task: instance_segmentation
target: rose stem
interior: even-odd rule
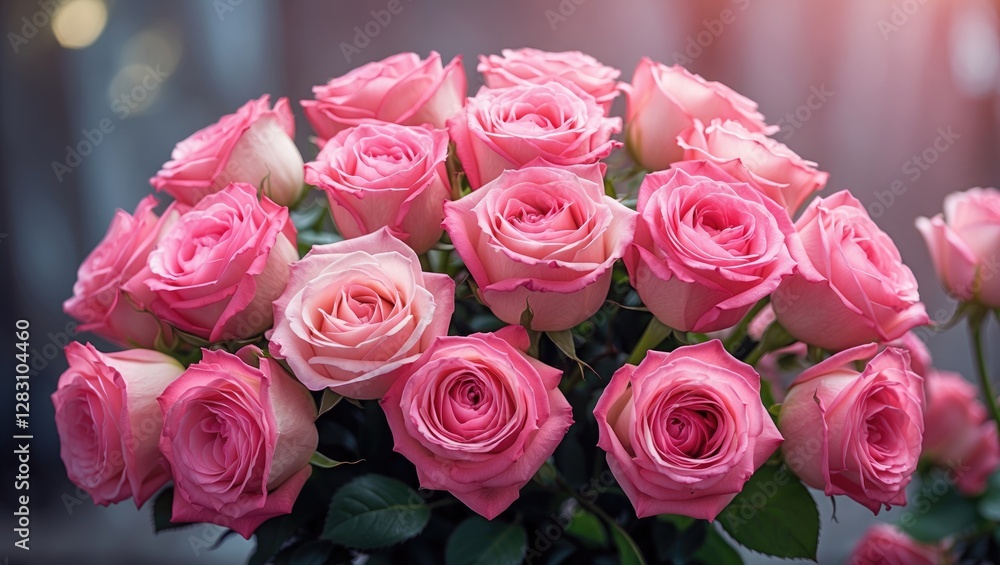
[[[978,375],[980,380],[980,384],[993,418],[1000,433],[1000,407],[998,407],[996,394],[993,390],[987,370],[985,352],[983,345],[983,329],[987,321],[984,310],[971,315],[969,319],[969,324],[975,355]]]
[[[671,329],[654,317],[650,321],[635,347],[628,358],[627,363],[637,365],[642,361],[648,351],[654,348],[664,341],[671,334]]]

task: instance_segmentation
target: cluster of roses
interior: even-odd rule
[[[175,200],[158,216],[151,195],[131,215],[118,211],[105,238],[84,262],[66,310],[89,330],[131,350],[109,354],[75,342],[66,349],[70,364],[53,396],[68,476],[103,505],[132,496],[139,506],[171,478],[175,485],[173,520],[221,523],[248,537],[266,518],[288,511],[307,478],[316,441],[314,390],[381,402],[398,450],[415,465],[422,488],[446,490],[487,519],[501,514],[554,451],[573,421],[571,407],[558,387],[562,372],[528,355],[533,334],[566,331],[589,319],[605,304],[615,263],[623,258],[633,288],[655,318],[682,336],[750,328],[761,345],[743,363],[719,340],[705,338],[667,353],[654,350],[615,373],[593,411],[610,468],[640,517],[668,513],[713,520],[777,450],[802,481],[831,495],[844,494],[874,510],[902,503],[924,442],[942,462],[955,458],[958,417],[986,422],[973,391],[911,363],[912,328],[929,323],[913,277],[893,243],[848,191],[815,198],[829,176],[775,140],[754,103],[723,85],[643,58],[630,85],[618,81],[620,72],[582,54],[521,49],[479,59],[485,87],[468,99],[462,62],[403,53],[359,68],[314,89],[315,99],[301,103],[321,149],[314,161],[302,164],[288,101],[255,100],[177,145],[170,160],[150,182]],[[476,298],[509,326],[494,333],[447,336],[455,304],[455,278],[432,271],[425,255],[431,249],[456,251]],[[766,352],[798,341],[833,353],[793,381],[774,421],[761,400],[761,377],[753,366]],[[325,193],[341,242],[312,246],[301,259],[289,210],[305,197],[303,182]],[[636,195],[616,195],[604,162],[618,146],[623,120],[608,114],[618,93],[626,93],[625,144],[637,167],[648,170]],[[977,277],[975,254],[956,251],[947,224],[933,219],[924,232],[942,234],[935,256],[948,272]],[[1000,461],[994,430],[971,451],[983,459],[973,490]],[[925,376],[944,425],[925,434]],[[185,367],[167,353],[202,348],[201,359]]]

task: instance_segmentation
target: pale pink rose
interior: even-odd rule
[[[640,187],[637,207],[639,218],[634,241],[624,257],[630,279],[643,302],[658,319],[672,329],[705,333],[725,329],[738,323],[754,304],[773,292],[794,267],[786,244],[798,236],[785,210],[748,184],[739,180],[709,161],[676,162],[669,170],[647,174]]]
[[[284,371],[276,361],[266,356],[256,346],[246,346],[234,355],[220,350],[203,350],[203,360],[192,365],[158,397],[164,416],[159,448],[170,463],[175,488],[171,520],[175,522],[207,522],[230,528],[248,539],[260,524],[275,516],[290,513],[295,500],[311,472],[309,461],[319,442],[314,420],[318,412],[309,392]]]
[[[394,437],[395,449],[414,464],[421,488],[448,491],[474,511],[491,520],[509,507],[519,496],[519,492],[553,453],[573,421],[571,407],[557,386],[562,372],[524,354],[530,344],[526,331],[518,326],[509,326],[495,333],[439,338],[429,348],[390,389],[380,402]]]
[[[248,183],[259,189],[262,193],[281,205],[290,206],[299,200],[303,190],[303,160],[294,142],[294,121],[287,98],[280,98],[272,110],[267,94],[258,99],[249,101],[234,113],[223,116],[219,121],[198,131],[176,145],[168,162],[150,181],[157,191],[166,192],[182,203],[193,205],[206,196],[221,190],[233,182]]]
[[[140,202],[132,216],[120,209],[116,212],[103,239],[81,264],[77,273],[77,280],[73,288],[74,296],[63,303],[64,312],[81,322],[77,329],[96,334],[117,345],[153,348],[158,344],[169,344],[173,340],[170,328],[161,324],[151,313],[144,311],[122,288],[144,269],[150,252],[156,243],[164,226],[175,218],[180,207],[169,207],[162,222],[154,211],[158,201],[152,196],[147,196]]]
[[[830,173],[816,170],[817,164],[803,159],[783,144],[758,131],[751,131],[739,121],[714,119],[707,126],[701,120],[697,120],[678,135],[677,143],[683,150],[683,160],[706,159],[720,164],[737,158],[747,169],[737,169],[744,172],[745,177],[739,180],[751,181],[769,197],[787,209],[793,215],[812,194],[824,189]]]
[[[604,65],[591,56],[578,51],[550,52],[529,48],[516,49],[505,49],[501,51],[502,55],[480,55],[477,69],[483,76],[486,86],[494,89],[529,83],[546,82],[553,79],[560,79],[574,84],[589,94],[603,107],[605,115],[610,115],[611,107],[621,88],[618,78],[622,74],[620,70]]]
[[[444,226],[476,284],[478,295],[497,317],[510,324],[518,324],[527,307],[533,312],[531,330],[556,331],[568,329],[584,321],[600,309],[610,288],[613,265],[632,241],[637,214],[604,194],[601,165],[566,167],[533,166],[515,171],[505,171],[500,177],[457,201],[446,203]]]
[[[771,134],[777,131],[777,127],[766,125],[756,103],[718,82],[710,82],[678,65],[668,66],[644,57],[636,68],[631,85],[626,91],[627,108],[626,117],[626,142],[629,152],[640,165],[649,170],[664,170],[672,163],[682,159],[684,150],[677,144],[677,137],[684,130],[692,126],[697,119],[709,124],[715,118],[738,121],[750,131]]]
[[[778,321],[796,338],[809,344],[834,351],[869,342],[886,342],[902,337],[907,331],[930,322],[919,296],[917,283],[910,269],[903,264],[897,246],[871,219],[862,204],[845,190],[824,198],[815,198],[795,224],[802,245],[791,247],[790,252],[797,265],[793,275],[783,280],[772,298]]]
[[[825,495],[846,495],[878,514],[882,506],[906,505],[905,489],[918,465],[924,428],[924,400],[923,379],[910,369],[908,352],[891,347],[877,354],[877,344],[866,344],[842,351],[806,370],[793,382],[782,405],[778,426],[785,439],[783,450],[787,464],[807,485],[824,491]],[[857,361],[868,361],[863,371],[855,370]]]
[[[165,354],[149,350],[137,349],[105,354],[91,346],[72,341],[65,349],[69,367],[59,378],[56,392],[52,394],[61,455],[71,481],[89,493],[96,504],[105,505],[133,497],[136,507],[140,506],[170,479],[169,466],[157,447],[162,424],[162,416],[156,399],[166,386],[180,376],[184,369],[180,363]]]
[[[608,156],[621,143],[611,139],[612,134],[621,131],[621,119],[605,117],[603,108],[588,94],[572,83],[555,80],[544,83],[528,83],[500,89],[482,88],[475,97],[469,98],[463,112],[448,120],[448,128],[458,157],[472,189],[477,189],[497,177],[505,170],[519,168],[539,158],[557,166],[592,164]]]
[[[894,526],[886,523],[877,523],[870,527],[855,547],[849,560],[849,565],[939,565],[946,562],[946,553],[941,545],[922,544],[911,538]]]
[[[258,336],[272,324],[272,303],[282,292],[288,277],[289,265],[298,259],[295,227],[289,219],[288,210],[263,197],[258,200],[256,191],[250,184],[234,183],[220,192],[207,196],[170,226],[149,256],[147,268],[128,287],[144,285],[150,292],[148,307],[161,319],[179,330],[213,342]]]
[[[446,165],[449,140],[446,131],[384,123],[363,125],[341,131],[328,141],[315,160],[306,165],[306,181],[327,193],[337,230],[348,239],[389,227],[394,236],[404,241],[418,253],[425,253],[439,241],[442,231],[443,203],[451,198],[451,188]]]
[[[594,413],[599,429],[599,447],[606,452],[609,467],[640,518],[661,514],[678,514],[712,521],[742,490],[747,480],[780,446],[782,438],[759,398],[760,378],[753,368],[732,358],[717,339],[700,344],[681,347],[669,353],[650,351],[638,366],[627,364],[617,371],[597,402]]]
[[[292,266],[288,283],[283,293],[274,303],[275,328],[268,335],[271,353],[277,358],[286,360],[297,378],[311,390],[329,389],[349,398],[379,399],[407,365],[415,361],[436,337],[446,335],[454,308],[455,283],[448,275],[422,272],[417,255],[384,228],[372,234],[332,244],[314,246],[304,258]]]
[[[994,188],[973,188],[963,192],[953,193],[946,197],[944,203],[944,213],[929,219],[921,217],[916,220],[916,225],[926,242],[939,277],[950,294],[963,301],[975,301],[991,308],[1000,308],[1000,191]]]
[[[904,349],[909,352],[912,370],[918,374],[926,378],[928,374],[932,369],[932,360],[931,353],[921,338],[915,332],[911,331],[905,334],[901,337],[887,343],[886,346]]]
[[[444,128],[447,119],[461,111],[467,88],[461,56],[456,57],[443,68],[441,56],[433,50],[425,61],[414,53],[400,53],[379,61],[368,63],[352,70],[345,75],[331,79],[327,84],[313,87],[314,100],[301,101],[307,118],[317,134],[320,146],[344,129],[366,123],[387,122],[405,125],[418,125],[429,124],[436,128]]]
[[[988,477],[1000,466],[1000,443],[997,438],[996,425],[988,416],[985,407],[979,399],[978,389],[957,373],[932,370],[926,377],[927,410],[925,416],[925,432],[923,440],[923,453],[930,461],[949,470],[959,490],[970,496],[980,495],[985,488]]]

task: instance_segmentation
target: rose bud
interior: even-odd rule
[[[258,200],[256,190],[248,184],[232,184],[223,191],[207,196],[170,226],[149,256],[147,268],[133,279],[126,290],[144,285],[150,295],[148,307],[162,320],[182,331],[213,342],[250,338],[261,334],[272,324],[272,303],[282,292],[288,277],[289,264],[297,260],[296,233],[287,209],[263,197]]]
[[[637,207],[639,216],[635,240],[624,257],[631,281],[643,302],[660,321],[673,329],[706,333],[728,328],[739,322],[755,303],[772,293],[795,266],[785,242],[796,237],[795,230],[784,209],[749,185],[707,161],[678,162],[669,170],[647,174],[640,187]]]
[[[451,198],[451,188],[446,167],[449,140],[446,131],[387,124],[370,124],[342,130],[328,141],[315,160],[306,165],[306,181],[327,193],[337,230],[348,240],[388,226],[393,235],[405,242],[418,253],[425,253],[438,242],[442,233],[443,203]]]
[[[695,120],[694,124],[680,133],[677,142],[684,150],[683,160],[706,159],[720,165],[737,158],[746,168],[736,168],[737,173],[744,173],[740,180],[751,183],[758,187],[770,198],[787,209],[789,214],[794,214],[812,194],[824,189],[830,173],[816,170],[817,163],[804,160],[783,144],[758,131],[751,131],[739,121],[714,119],[707,127],[701,120]]]
[[[611,135],[621,130],[621,119],[605,117],[604,111],[594,98],[572,83],[561,81],[552,81],[540,84],[530,83],[499,89],[482,88],[475,97],[468,99],[465,110],[448,121],[449,133],[455,145],[455,150],[471,186],[474,190],[495,179],[505,170],[519,168],[537,159],[559,166],[592,164],[609,155],[620,143],[611,139]]]
[[[977,388],[957,373],[931,370],[926,378],[927,410],[925,416],[925,431],[923,439],[923,455],[939,466],[949,469],[959,490],[970,496],[980,495],[986,487],[987,479],[1000,465],[1000,444],[997,437],[996,424],[990,419],[979,397]]]
[[[650,351],[638,366],[627,364],[617,371],[597,402],[594,413],[599,429],[599,447],[606,452],[609,466],[640,518],[661,514],[677,514],[711,521],[733,500],[756,470],[779,448],[782,438],[760,400],[760,378],[753,368],[731,357],[717,339],[700,344],[681,347],[669,353]]]
[[[867,344],[842,351],[806,370],[793,382],[782,405],[778,426],[786,440],[782,448],[788,465],[807,485],[824,491],[827,496],[847,495],[877,514],[884,504],[885,508],[906,503],[905,488],[917,466],[924,429],[924,402],[923,379],[911,370],[908,352],[891,347],[877,354],[877,344]],[[855,362],[870,360],[862,372],[855,369]]]
[[[617,80],[622,71],[602,64],[594,58],[578,51],[558,52],[548,52],[530,48],[501,50],[502,55],[480,56],[477,69],[483,76],[486,86],[493,89],[525,84],[545,82],[555,79],[560,79],[574,84],[594,98],[603,107],[605,116],[610,115],[612,105],[621,88],[621,84]]]
[[[301,102],[307,117],[317,135],[320,146],[344,129],[366,123],[387,122],[405,125],[418,125],[429,124],[435,128],[444,128],[447,119],[461,110],[466,94],[466,80],[460,56],[454,58],[447,66],[442,67],[441,55],[433,51],[424,61],[416,53],[401,53],[376,62],[367,63],[342,76],[331,79],[327,84],[313,87],[314,99]]]
[[[314,246],[302,260],[292,265],[287,288],[274,303],[275,329],[268,334],[272,355],[286,360],[297,378],[311,390],[329,389],[350,398],[379,399],[402,371],[425,351],[436,337],[446,335],[454,307],[455,282],[446,274],[422,273],[417,255],[384,228],[372,234],[332,244]]]
[[[505,172],[495,180],[457,201],[446,203],[444,227],[476,283],[480,297],[499,319],[516,325],[527,308],[533,312],[531,330],[556,331],[572,328],[597,312],[604,302],[610,287],[613,265],[632,240],[636,219],[635,213],[604,193],[601,169],[599,165],[565,168],[535,166]]]
[[[707,123],[716,118],[737,121],[750,131],[771,134],[777,131],[777,127],[766,125],[756,103],[718,82],[710,82],[678,65],[669,67],[644,56],[635,70],[631,87],[626,90],[627,109],[626,116],[626,145],[633,158],[646,170],[661,170],[682,159],[684,150],[677,142],[678,135],[684,130],[693,126],[696,119]]]
[[[899,338],[915,327],[927,324],[929,319],[918,293],[917,283],[910,269],[904,265],[894,242],[871,220],[862,204],[846,190],[824,198],[815,198],[795,224],[802,245],[790,247],[791,256],[797,264],[794,274],[782,281],[772,300],[778,320],[794,337],[809,344],[833,351],[838,351],[869,342],[886,342]]]
[[[57,429],[60,439],[60,453],[71,481],[90,495],[96,504],[106,505],[132,497],[138,508],[170,479],[169,466],[157,447],[162,424],[162,416],[155,398],[185,370],[181,364],[167,355],[150,350],[136,349],[104,354],[89,345],[72,342],[65,349],[69,367],[59,378],[56,392],[52,394]]]
[[[217,122],[199,131],[177,144],[170,159],[150,182],[157,191],[166,192],[182,203],[193,205],[209,194],[218,192],[231,183],[248,183],[260,190],[262,194],[281,205],[290,206],[298,201],[303,192],[303,160],[294,142],[294,121],[287,98],[280,98],[271,110],[268,95],[249,101],[234,113],[224,116]]]
[[[562,372],[524,354],[530,345],[526,330],[518,326],[509,326],[495,333],[438,338],[392,387],[380,402],[393,434],[395,450],[414,463],[421,488],[448,491],[474,511],[491,520],[509,507],[519,496],[519,492],[552,454],[572,423],[572,409],[557,386]]]
[[[314,424],[317,410],[309,392],[284,371],[278,363],[253,346],[246,346],[235,355],[219,350],[204,350],[202,361],[192,365],[158,397],[164,416],[159,448],[170,463],[175,488],[171,521],[176,522],[207,522],[230,528],[248,539],[260,524],[272,517],[290,513],[296,498],[311,473],[309,461],[318,444],[318,434]]]
[[[1000,191],[994,188],[973,188],[963,192],[952,193],[944,200],[944,213],[929,219],[921,217],[916,220],[916,225],[926,241],[937,273],[947,291],[958,300],[978,302],[990,308],[1000,308],[1000,228]]]
[[[162,220],[154,212],[157,202],[153,196],[147,196],[140,202],[132,216],[122,210],[117,211],[103,239],[78,268],[73,297],[64,302],[63,308],[66,313],[81,322],[77,330],[96,334],[117,345],[154,348],[159,344],[168,344],[173,342],[171,328],[160,323],[151,313],[141,310],[136,299],[126,294],[123,287],[144,269],[149,254],[156,243],[164,226],[175,220],[181,207],[169,207]]]
[[[939,565],[947,562],[946,553],[940,545],[923,544],[914,540],[894,526],[886,523],[876,523],[870,527],[855,547],[849,559],[849,565]]]

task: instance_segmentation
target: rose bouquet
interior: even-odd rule
[[[934,370],[920,338],[929,322],[913,276],[892,241],[847,190],[820,197],[829,175],[776,140],[754,101],[681,68],[642,59],[630,84],[619,82],[620,72],[586,55],[522,49],[479,59],[485,86],[470,98],[461,61],[405,54],[367,64],[314,89],[315,99],[301,102],[319,153],[305,164],[294,143],[294,121],[287,99],[259,98],[181,142],[151,184],[174,199],[161,210],[153,195],[114,218],[105,238],[83,263],[66,312],[122,351],[108,352],[76,342],[65,349],[69,365],[52,397],[67,475],[99,504],[152,501],[156,530],[210,522],[258,542],[252,563],[344,562],[549,563],[742,562],[733,544],[778,557],[816,559],[821,516],[808,489],[853,500],[873,511],[906,504],[915,477],[933,492],[896,527],[878,526],[855,549],[857,562],[996,558],[1000,494],[998,410],[982,354],[982,327],[1000,302],[995,253],[1000,239],[1000,192],[979,189],[949,197],[944,216],[918,222],[946,287],[962,302],[954,318],[971,323],[985,396],[960,375]],[[625,119],[610,114],[618,94],[625,93]]]

